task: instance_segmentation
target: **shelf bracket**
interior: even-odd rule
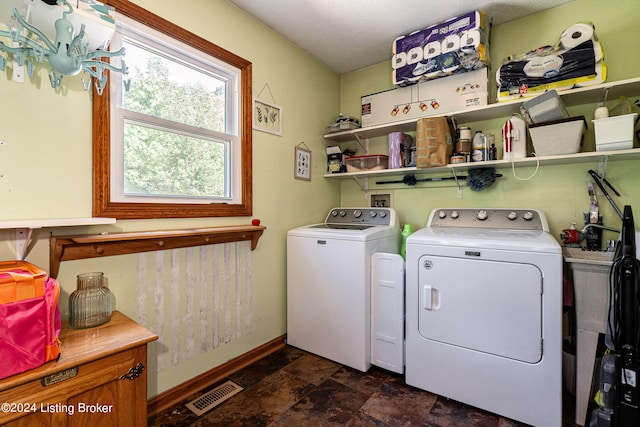
[[[609,156],[605,155],[598,160],[598,164],[597,171],[599,176],[605,179],[605,175]],[[603,196],[604,194],[601,189],[597,186],[596,191],[598,196]]]
[[[25,259],[32,241],[33,228],[16,228],[16,260],[23,260]]]
[[[604,177],[606,172],[606,168],[608,160],[608,156],[604,155],[606,156],[601,157],[599,161],[598,162],[598,174],[602,177]]]
[[[367,138],[365,138],[364,143],[362,141],[359,135],[356,133],[354,135],[357,142],[360,146],[365,152],[365,156],[369,154],[369,139]]]
[[[365,192],[365,197],[367,196],[369,189],[369,179],[365,177],[364,179],[363,177],[362,183],[356,176],[352,176],[357,185],[360,187],[361,191]]]
[[[452,172],[456,182],[457,186],[457,195],[460,200],[462,197],[462,183],[461,179],[459,179],[456,173],[456,169],[454,168],[452,168]]]

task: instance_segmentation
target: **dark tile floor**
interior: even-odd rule
[[[292,347],[288,346],[228,377],[228,379],[243,387],[243,391],[199,417],[183,405],[210,390],[205,389],[181,403],[149,419],[149,426],[175,426],[274,427],[278,426],[293,427],[351,426],[355,427],[408,426],[437,427],[520,427],[525,425],[404,384],[403,376],[373,367],[366,374]],[[565,418],[564,427],[574,427],[572,397],[567,394],[564,406]]]

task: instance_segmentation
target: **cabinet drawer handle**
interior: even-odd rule
[[[131,368],[127,373],[122,375],[119,379],[126,379],[133,380],[141,375],[145,368],[143,364],[142,363],[138,363],[138,364]]]

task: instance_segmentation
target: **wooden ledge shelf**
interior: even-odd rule
[[[196,229],[154,231],[68,236],[50,236],[50,276],[56,278],[62,261],[75,260],[145,252],[241,241],[251,240],[251,249],[255,250],[259,239],[266,227],[260,226],[248,225],[244,226],[230,226]]]

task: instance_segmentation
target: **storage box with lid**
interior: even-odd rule
[[[326,133],[330,133],[356,129],[360,128],[360,121],[356,118],[340,114],[338,118],[334,124],[329,125],[326,129]]]
[[[529,129],[535,152],[537,156],[548,156],[574,154],[580,151],[581,146],[586,126],[586,121],[584,116],[578,116],[565,119],[556,120],[529,125]]]
[[[637,113],[629,114],[593,120],[596,145],[596,151],[620,150],[633,148],[634,127],[636,121]]]
[[[560,98],[555,90],[550,90],[536,97],[523,102],[521,109],[524,109],[533,123],[538,123],[569,118],[570,116],[561,98]]]
[[[370,171],[388,169],[388,156],[384,155],[365,155],[363,156],[358,156],[346,157],[344,160],[346,167],[347,172],[351,172]]]

